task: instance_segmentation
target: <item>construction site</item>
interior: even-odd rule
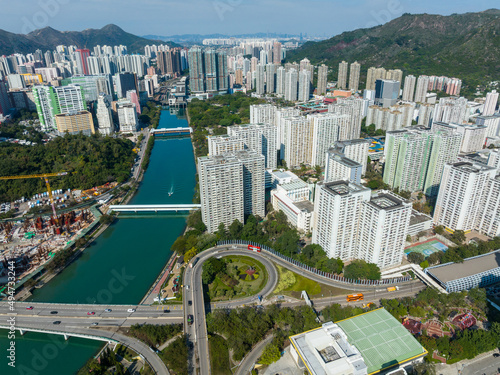
[[[4,222],[0,223],[0,272],[0,286],[4,281],[1,276],[6,277],[2,271],[7,269],[8,261],[14,261],[16,268],[16,279],[20,280],[29,275],[53,257],[59,251],[73,244],[89,227],[97,219],[91,211],[98,210],[86,209],[80,211],[72,211],[62,214],[55,219],[54,216],[46,217],[41,216],[16,222]]]

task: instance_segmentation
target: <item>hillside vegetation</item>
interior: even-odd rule
[[[132,150],[135,145],[130,141],[125,139],[106,137],[96,134],[89,137],[84,135],[68,135],[57,137],[45,144],[38,144],[34,146],[26,146],[8,143],[0,143],[0,176],[13,176],[68,171],[69,175],[50,179],[52,189],[87,189],[113,181],[123,182],[130,176],[130,170],[136,155]],[[14,180],[0,181],[0,202],[10,201],[23,197],[31,197],[36,193],[44,192],[46,190],[44,182],[40,179],[20,179]]]
[[[408,74],[418,74],[456,76],[472,89],[479,84],[499,79],[500,63],[500,10],[494,9],[477,13],[455,14],[447,16],[424,14],[406,14],[383,25],[367,29],[359,29],[343,33],[325,41],[307,43],[287,56],[287,61],[298,61],[306,57],[316,64],[324,63],[333,68],[336,77],[339,62],[343,60],[351,63],[357,60],[362,64],[362,76],[366,77],[366,71],[370,66],[401,69]]]
[[[87,48],[91,50],[97,45],[108,45],[112,46],[119,45],[125,45],[128,49],[128,53],[140,53],[144,54],[144,47],[149,44],[167,44],[171,46],[178,46],[176,43],[157,41],[143,38],[126,32],[116,25],[110,24],[100,29],[87,29],[80,32],[74,31],[66,31],[62,32],[49,27],[33,31],[25,35],[11,33],[0,29],[0,55],[9,55],[13,53],[34,53],[36,49],[40,49],[44,52],[47,50],[55,50],[57,45],[74,45],[80,48]]]

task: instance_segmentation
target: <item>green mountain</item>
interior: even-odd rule
[[[87,29],[80,32],[71,31],[63,32],[47,27],[32,32],[28,34],[14,34],[0,29],[0,55],[9,55],[13,53],[33,53],[36,49],[40,49],[44,52],[47,50],[54,50],[57,45],[75,45],[80,48],[86,48],[91,49],[97,45],[123,45],[127,46],[129,53],[144,53],[144,46],[154,44],[167,44],[171,46],[180,46],[172,42],[168,42],[146,39],[126,32],[116,25],[111,24],[99,29]]]
[[[472,89],[476,85],[499,79],[500,65],[500,10],[493,9],[477,13],[455,14],[447,16],[424,14],[406,14],[383,25],[367,29],[359,29],[341,34],[322,42],[309,42],[288,54],[287,61],[298,61],[306,57],[314,64],[325,63],[335,70],[335,78],[339,63],[343,60],[350,62],[357,61],[362,64],[362,75],[366,76],[366,71],[370,66],[400,69],[409,74],[445,75],[459,77]]]

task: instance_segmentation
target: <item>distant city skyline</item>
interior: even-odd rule
[[[406,13],[423,13],[447,15],[455,13],[477,12],[498,7],[498,0],[481,0],[476,2],[443,0],[438,2],[427,0],[412,2],[405,0],[367,0],[350,3],[327,0],[314,0],[306,2],[294,0],[254,0],[250,1],[236,0],[189,0],[189,6],[179,0],[146,0],[142,2],[127,0],[91,0],[74,2],[70,0],[25,0],[22,7],[13,1],[2,5],[3,13],[7,15],[0,28],[15,33],[25,33],[49,26],[60,31],[79,31],[89,28],[100,28],[111,23],[118,25],[126,31],[138,35],[212,34],[217,33],[229,35],[259,33],[307,34],[313,36],[331,36],[359,28],[368,28],[385,23]]]

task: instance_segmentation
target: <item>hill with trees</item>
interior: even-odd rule
[[[9,143],[4,142],[0,144],[0,176],[13,176],[68,171],[68,175],[52,179],[50,183],[53,189],[87,189],[113,181],[123,182],[128,179],[136,155],[133,151],[134,144],[126,139],[107,137],[96,134],[91,136],[66,134],[65,136],[55,138],[45,144],[40,143],[33,146],[28,146]],[[0,202],[12,201],[22,197],[31,197],[35,194],[46,191],[45,183],[40,179],[21,179],[0,181]]]
[[[9,55],[13,53],[34,53],[36,49],[40,49],[44,52],[47,50],[55,50],[57,45],[74,45],[80,48],[87,48],[91,50],[98,45],[108,45],[112,46],[119,45],[125,45],[128,49],[128,53],[144,53],[144,46],[154,44],[166,44],[173,47],[180,46],[172,42],[168,42],[146,39],[126,32],[119,27],[113,24],[109,24],[100,29],[87,29],[80,32],[74,31],[59,31],[49,27],[38,29],[27,34],[17,34],[8,32],[0,29],[0,55]]]
[[[351,63],[357,61],[362,64],[362,75],[366,76],[366,70],[370,67],[400,68],[407,74],[417,74],[455,76],[462,79],[469,88],[469,92],[477,86],[498,79],[500,64],[500,9],[491,9],[486,11],[476,13],[454,14],[447,16],[424,14],[406,14],[383,25],[343,33],[325,41],[305,43],[300,49],[288,52],[287,61],[298,61],[306,57],[314,64],[324,63],[333,68],[335,76],[340,62],[344,60]]]

